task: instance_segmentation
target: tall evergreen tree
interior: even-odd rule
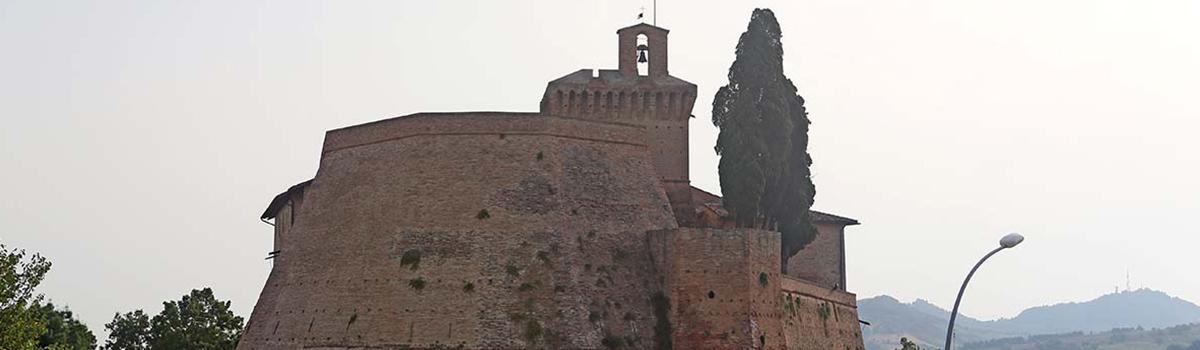
[[[755,9],[746,32],[741,35],[736,50],[736,57],[728,72],[729,83],[718,90],[713,100],[713,123],[721,130],[714,150],[722,157],[718,165],[724,205],[734,216],[740,226],[778,229],[783,235],[782,257],[784,261],[810,241],[816,234],[808,216],[815,192],[809,173],[810,158],[807,152],[808,119],[803,100],[794,85],[783,73],[783,53],[780,27],[772,11],[768,9]]]

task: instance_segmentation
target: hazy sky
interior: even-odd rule
[[[1200,2],[1193,0],[1019,0],[997,1],[924,0],[659,1],[658,24],[671,30],[671,74],[700,85],[691,138],[692,184],[718,192],[710,97],[725,80],[736,42],[755,6],[773,8],[783,28],[786,72],[808,101],[818,209],[859,219],[864,224],[847,230],[849,288],[863,298],[883,294],[950,305],[964,273],[1005,233],[1016,230],[1029,238],[1019,248],[997,255],[975,278],[962,310],[981,318],[1010,317],[1029,306],[1094,298],[1124,283],[1127,269],[1134,283],[1200,302],[1200,231],[1194,219],[1200,210],[1200,102]],[[152,313],[193,288],[209,286],[247,317],[268,274],[272,230],[257,218],[274,195],[315,174],[324,130],[422,111],[535,111],[547,81],[581,68],[616,68],[616,29],[633,24],[639,8],[650,1],[114,1],[0,1],[0,242],[45,254],[55,264],[41,290],[56,303],[67,304],[99,334],[115,312],[143,308]]]

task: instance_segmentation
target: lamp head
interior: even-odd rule
[[[1002,238],[999,243],[1004,248],[1011,248],[1016,246],[1021,243],[1025,239],[1022,235],[1015,233],[1010,233]]]

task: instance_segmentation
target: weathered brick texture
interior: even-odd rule
[[[290,349],[311,347],[410,348],[462,347],[476,349],[543,347],[566,348],[601,348],[606,337],[649,349],[654,322],[650,299],[659,289],[648,259],[644,232],[675,227],[664,190],[657,180],[645,146],[635,143],[640,128],[526,114],[469,114],[417,115],[329,132],[318,171],[290,228],[280,234],[280,254],[253,314],[239,349]],[[419,264],[402,264],[406,252],[420,252]]]

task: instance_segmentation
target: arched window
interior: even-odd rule
[[[636,54],[638,55],[637,60],[637,70],[639,76],[647,76],[649,69],[649,61],[648,38],[645,34],[638,34],[637,39]]]

